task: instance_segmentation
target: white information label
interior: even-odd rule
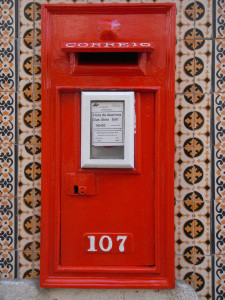
[[[92,123],[91,121],[92,129],[92,146],[123,146],[124,144],[124,101],[91,101],[91,111]]]

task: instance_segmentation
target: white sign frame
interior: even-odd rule
[[[130,91],[118,91],[114,92],[108,91],[103,91],[99,92],[93,91],[82,91],[81,94],[81,168],[130,168],[128,169],[134,168],[134,137],[135,115],[135,96],[134,92]],[[124,127],[125,131],[124,136],[124,159],[90,159],[91,135],[91,101],[124,101]]]

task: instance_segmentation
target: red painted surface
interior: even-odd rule
[[[174,288],[173,185],[174,145],[174,106],[175,6],[171,4],[134,4],[90,5],[44,5],[42,9],[43,34],[42,38],[43,78],[42,84],[43,94],[43,110],[42,199],[41,276],[40,283],[42,287],[113,288]],[[131,170],[127,169],[80,169],[80,105],[81,91],[99,91],[135,91],[136,124],[135,145],[135,168]],[[149,40],[154,46],[154,52],[139,54],[138,62],[99,65],[98,63],[79,65],[78,56],[62,51],[62,43],[106,43],[105,42],[141,43]],[[73,195],[73,184],[78,186],[78,195]]]

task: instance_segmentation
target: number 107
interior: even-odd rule
[[[121,253],[126,252],[126,241],[128,236],[126,235],[113,235],[112,239],[109,235],[102,235],[98,236],[92,235],[88,235],[87,237],[89,240],[89,249],[86,251],[91,252],[111,252],[116,253],[114,252],[119,252]]]

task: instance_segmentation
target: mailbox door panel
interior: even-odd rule
[[[154,116],[155,106],[153,93],[136,93],[136,105],[138,112],[136,116],[135,153],[135,170],[116,170],[80,169],[80,93],[62,93],[60,101],[61,118],[60,122],[61,180],[61,266],[151,266],[155,264],[154,249],[154,235],[155,229],[154,214],[154,148],[155,123]],[[67,175],[72,173],[84,176],[94,175],[95,189],[95,195],[72,195],[67,193]]]

